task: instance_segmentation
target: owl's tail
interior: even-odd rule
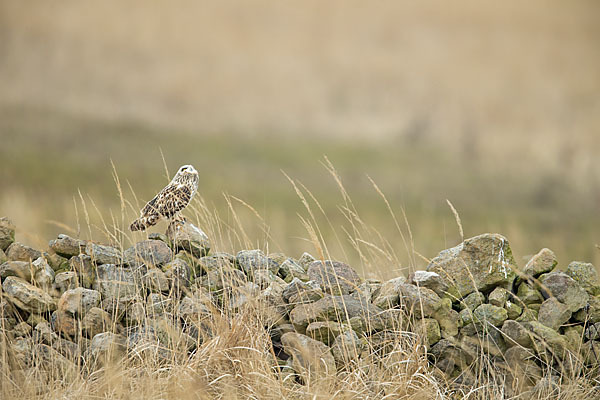
[[[132,222],[132,223],[130,226],[130,230],[133,231],[142,231],[146,229],[147,228],[146,219],[144,218],[139,218]]]

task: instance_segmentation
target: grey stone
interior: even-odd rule
[[[336,371],[335,359],[331,353],[330,348],[321,342],[304,335],[297,333],[289,332],[282,335],[281,340],[285,352],[291,356],[293,369],[302,376],[303,380],[306,382],[329,375],[334,375]]]
[[[504,307],[509,297],[510,292],[503,288],[499,287],[497,287],[489,294],[488,298],[488,302],[493,305],[499,307]]]
[[[588,326],[585,330],[584,334],[586,339],[591,340],[596,340],[600,339],[600,323],[596,323]]]
[[[286,282],[290,282],[294,278],[298,278],[304,281],[309,279],[308,275],[304,267],[292,259],[288,258],[280,264],[279,273],[284,279]]]
[[[159,293],[168,291],[170,287],[168,278],[163,271],[157,268],[150,268],[147,272],[142,278],[142,283],[145,288],[152,292]]]
[[[175,249],[182,249],[188,251],[196,257],[201,257],[206,255],[210,252],[211,244],[209,238],[201,229],[188,222],[181,223],[176,222],[170,224],[167,230],[167,235]]]
[[[531,337],[529,331],[521,323],[511,320],[506,320],[503,324],[501,330],[506,337],[505,342],[509,347],[517,345],[527,348],[531,348],[532,344]]]
[[[159,240],[144,240],[125,250],[123,255],[124,263],[133,266],[138,266],[142,265],[151,266],[159,266],[169,263],[173,258],[173,254],[170,248],[163,242]]]
[[[72,256],[76,256],[80,254],[85,253],[86,241],[72,238],[64,234],[60,234],[57,239],[49,241],[49,245],[50,249],[60,256],[67,258],[71,258]]]
[[[85,253],[91,257],[92,262],[98,265],[105,264],[118,265],[122,264],[123,258],[122,252],[118,249],[110,246],[102,245],[91,242],[86,243]]]
[[[428,271],[416,271],[409,277],[409,283],[420,287],[424,287],[433,290],[438,296],[443,297],[448,289],[448,285],[436,272]]]
[[[540,303],[543,301],[543,297],[541,293],[537,290],[531,287],[528,283],[524,282],[519,285],[517,293],[517,297],[526,305]]]
[[[82,253],[81,255],[71,257],[69,260],[69,265],[72,271],[76,271],[80,284],[84,287],[91,288],[93,284],[96,277],[95,266],[93,265],[91,257]]]
[[[529,260],[523,269],[523,273],[528,276],[537,277],[542,274],[552,271],[556,267],[557,263],[557,259],[555,254],[549,249],[543,248],[535,255]]]
[[[32,269],[29,262],[21,261],[5,261],[0,267],[0,278],[4,279],[10,276],[18,277],[28,282],[31,282]]]
[[[416,327],[416,331],[418,332],[419,336],[425,338],[425,344],[429,347],[433,346],[436,343],[441,339],[441,335],[440,326],[438,322],[434,319],[430,318],[423,318],[423,319],[415,321]]]
[[[598,277],[598,273],[595,267],[591,263],[587,263],[574,261],[569,264],[566,271],[566,274],[573,278],[577,283],[589,293],[594,294],[600,294],[600,283]]]
[[[88,337],[92,338],[97,334],[109,331],[114,325],[108,312],[97,307],[91,307],[87,312],[83,318],[81,322],[81,326],[83,331]]]
[[[31,263],[33,275],[32,273],[32,283],[37,286],[47,291],[51,289],[54,282],[55,277],[55,273],[48,263],[45,258],[40,257]]]
[[[387,309],[395,307],[400,304],[401,286],[406,283],[406,278],[400,277],[394,278],[383,283],[373,301],[375,305],[383,309]]]
[[[166,313],[172,313],[173,309],[173,303],[171,298],[159,293],[150,293],[147,298],[146,304],[146,308],[148,315],[153,316],[160,315]]]
[[[110,303],[131,301],[137,296],[137,286],[135,280],[135,275],[132,269],[118,266],[111,264],[104,264],[98,266],[96,270],[97,277],[93,285],[94,289],[101,293],[102,299],[106,300]]]
[[[485,296],[480,292],[473,292],[464,298],[459,304],[461,310],[466,309],[468,309],[472,311],[477,307],[485,302]]]
[[[236,261],[242,271],[248,275],[251,276],[254,270],[262,270],[267,269],[276,274],[278,273],[279,265],[276,261],[271,259],[264,255],[264,253],[260,250],[257,249],[253,250],[243,250],[237,253]]]
[[[442,251],[438,256],[434,258],[426,269],[437,273],[449,284],[449,292],[458,297],[463,297],[475,291],[484,291],[497,286],[508,288],[514,280],[516,275],[512,268],[516,264],[514,260],[510,246],[506,238],[497,234],[484,234],[466,240],[456,247]]]
[[[14,242],[15,238],[15,227],[11,221],[6,217],[0,217],[0,250],[6,251],[9,246]]]
[[[542,291],[545,298],[553,296],[557,298],[561,302],[567,305],[571,312],[575,312],[584,307],[588,302],[589,296],[585,290],[573,279],[569,276],[560,272],[554,272],[545,275],[540,278],[540,281],[542,285]]]
[[[18,242],[13,242],[6,250],[6,255],[9,260],[18,261],[31,262],[42,256],[41,252],[29,246],[27,246]]]
[[[310,265],[311,264],[317,259],[305,251],[298,260],[298,262],[306,271]]]
[[[494,326],[501,326],[508,317],[507,312],[504,308],[499,307],[489,304],[482,304],[475,309],[473,313],[473,318],[474,322],[484,324],[488,323]]]
[[[183,288],[189,288],[193,277],[193,273],[191,267],[187,263],[180,259],[176,259],[166,264],[163,268],[167,279],[171,288],[178,292],[183,290]]]
[[[95,364],[99,366],[115,364],[121,361],[124,357],[126,353],[126,345],[127,343],[126,338],[120,335],[109,332],[104,332],[96,335],[92,338],[88,352],[88,356]]]
[[[324,263],[321,261],[314,261],[308,268],[307,272],[310,280],[316,281],[325,292],[334,295],[344,295],[353,292],[361,282],[361,280],[357,273],[348,265],[341,262],[328,260]]]
[[[433,290],[423,287],[419,287],[409,284],[402,284],[400,287],[400,294],[401,292],[400,302],[404,308],[411,314],[417,315],[418,318],[432,317],[431,316],[442,307],[442,300]]]
[[[9,301],[22,310],[34,313],[40,313],[56,310],[56,302],[50,295],[41,289],[36,287],[17,277],[10,276],[3,280],[2,287],[5,294]]]
[[[372,331],[382,330],[385,326],[386,321],[381,316],[382,310],[379,308],[369,303],[363,303],[356,299],[350,296],[327,296],[313,303],[297,305],[290,313],[290,320],[295,327],[300,332],[305,332],[307,327],[311,322],[328,320],[340,322],[346,322],[352,324],[352,319],[357,318],[356,323],[362,324],[363,328]]]
[[[83,317],[89,309],[100,306],[101,296],[99,291],[79,287],[79,288],[69,290],[63,293],[58,302],[57,310],[61,312],[65,312],[72,316]]]
[[[567,305],[563,304],[554,297],[551,297],[543,302],[538,313],[538,321],[546,326],[556,330],[562,325],[566,323],[570,318],[572,314]]]
[[[306,330],[306,335],[314,339],[322,342],[327,345],[330,345],[339,334],[346,330],[350,330],[349,325],[345,324],[341,324],[337,322],[331,321],[317,321],[309,324]]]
[[[352,361],[357,359],[366,347],[366,343],[364,343],[359,339],[357,334],[352,330],[346,330],[336,337],[331,347],[331,352],[337,365],[344,366]]]

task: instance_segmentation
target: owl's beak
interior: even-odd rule
[[[189,166],[186,170],[185,172],[192,174],[197,174],[197,170],[192,166]]]

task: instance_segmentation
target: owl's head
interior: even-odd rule
[[[179,168],[179,169],[173,179],[177,181],[192,177],[197,177],[198,173],[196,169],[191,165],[184,165]]]

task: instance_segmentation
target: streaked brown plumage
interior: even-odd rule
[[[177,218],[178,214],[188,205],[195,194],[197,190],[199,177],[197,172],[192,165],[184,165],[179,169],[177,173],[168,185],[164,188],[151,200],[143,207],[139,218],[134,221],[130,226],[131,231],[145,230],[149,227],[154,225],[162,218],[172,221]]]

